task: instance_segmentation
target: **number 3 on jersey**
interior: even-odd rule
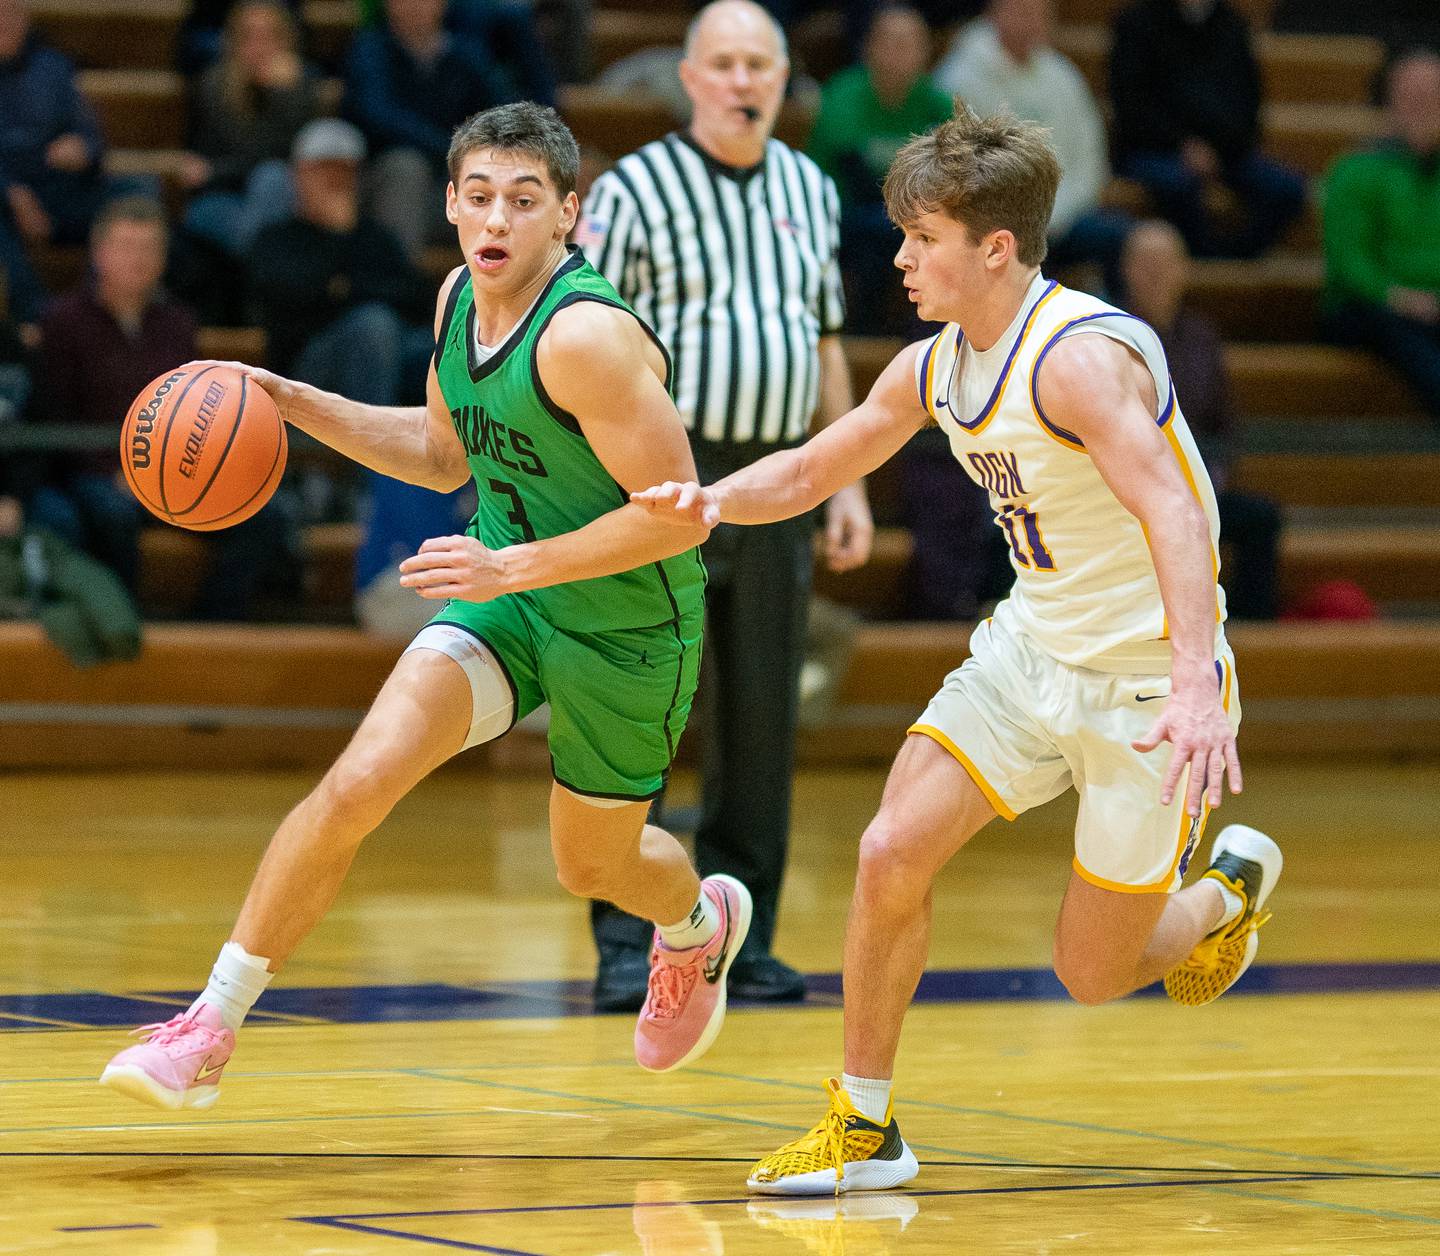
[[[520,529],[523,539],[527,542],[534,542],[537,538],[532,525],[527,516],[524,505],[518,490],[513,484],[492,477],[488,482],[490,489],[495,493],[508,499],[512,507],[507,517],[510,522]]]
[[[1024,506],[1011,503],[1004,506],[996,515],[997,521],[1004,530],[1016,561],[1022,567],[1045,571],[1056,571],[1056,565],[1052,555],[1045,545],[1036,516]]]

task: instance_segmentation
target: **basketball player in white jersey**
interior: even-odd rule
[[[844,955],[845,1075],[828,1081],[830,1111],[812,1131],[757,1163],[747,1184],[760,1193],[807,1194],[895,1187],[919,1171],[891,1112],[891,1077],[902,1021],[927,958],[933,877],[969,838],[998,815],[1009,820],[1073,787],[1080,796],[1073,868],[1054,935],[1054,969],[1075,1000],[1091,1005],[1118,998],[1162,978],[1179,1003],[1208,1003],[1253,962],[1265,902],[1282,867],[1279,847],[1255,830],[1233,825],[1218,836],[1207,873],[1186,890],[1179,883],[1228,772],[1232,793],[1242,788],[1235,741],[1240,711],[1233,658],[1224,636],[1215,497],[1171,386],[1158,337],[1137,318],[1045,279],[1040,270],[1059,169],[1042,129],[1007,118],[980,119],[960,105],[955,118],[903,148],[885,181],[886,208],[905,236],[895,260],[922,318],[946,324],[937,335],[903,350],[880,376],[865,402],[801,447],[772,455],[710,486],[668,483],[635,495],[657,513],[683,522],[757,524],[805,512],[887,460],[923,425],[939,423],[964,469],[988,491],[1017,575],[1012,595],[971,635],[971,657],[949,677],[907,736],[888,779],[879,813],[864,833]]]

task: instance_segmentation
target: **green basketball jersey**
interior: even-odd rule
[[[538,373],[535,349],[551,317],[561,308],[580,301],[599,301],[634,314],[578,251],[573,252],[550,279],[533,307],[490,358],[481,362],[475,346],[474,298],[468,270],[456,283],[448,300],[436,354],[437,379],[478,489],[479,508],[469,530],[491,549],[571,532],[628,502],[628,494],[605,470],[573,416],[550,400]],[[622,573],[534,590],[526,594],[555,627],[588,632],[651,626],[674,620],[701,606],[706,575],[697,548],[680,555]]]

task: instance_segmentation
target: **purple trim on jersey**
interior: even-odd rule
[[[933,415],[927,387],[929,365],[932,357],[944,333],[943,331],[932,338],[921,362],[917,385],[923,408]]]
[[[1079,436],[1064,429],[1050,421],[1043,411],[1038,394],[1038,372],[1045,356],[1064,335],[1080,324],[1103,318],[1130,318],[1153,331],[1140,317],[1118,310],[1110,310],[1073,319],[1060,327],[1045,344],[1037,355],[1031,371],[1031,394],[1034,410],[1043,425],[1053,434],[1060,438],[1083,448],[1084,444]],[[1175,413],[1175,389],[1167,369],[1167,395],[1165,404],[1156,422],[1158,427],[1165,428]]]
[[[1033,305],[1011,350],[1006,359],[990,397],[977,417],[967,422],[952,413],[952,417],[958,425],[968,431],[974,430],[990,417],[997,403],[1019,349],[1023,343],[1042,303],[1059,285],[1052,279]],[[957,330],[956,357],[957,365],[963,337]]]

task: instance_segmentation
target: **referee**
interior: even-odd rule
[[[784,33],[767,11],[748,0],[717,0],[699,11],[688,31],[680,78],[694,109],[689,129],[643,146],[595,180],[576,238],[589,259],[658,335],[672,356],[672,391],[691,438],[701,483],[710,483],[771,452],[803,443],[813,420],[828,424],[852,407],[852,395],[840,341],[844,310],[838,265],[839,207],[835,186],[811,160],[771,137],[789,72]],[[802,975],[770,954],[788,838],[798,685],[810,590],[813,520],[800,518],[761,527],[718,526],[702,549],[709,573],[705,648],[710,675],[703,795],[695,852],[702,876],[724,871],[739,878],[753,891],[754,916],[749,936],[728,977],[732,997],[793,1001],[805,995]],[[637,1009],[645,998],[651,927],[598,902],[591,912],[600,961],[594,996],[603,1010]],[[826,560],[838,571],[867,561],[874,529],[863,488],[855,484],[827,503]]]

